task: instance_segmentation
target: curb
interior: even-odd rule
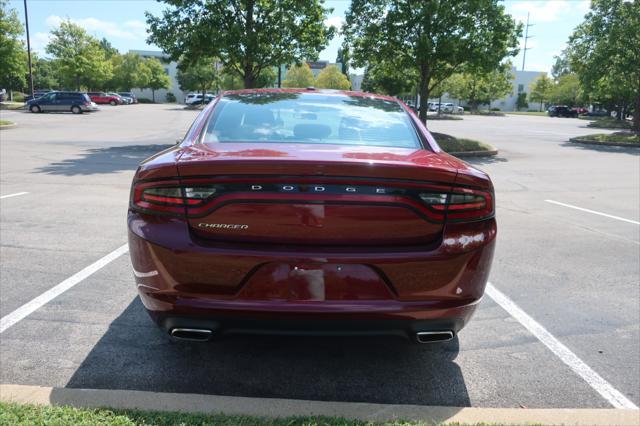
[[[640,144],[619,143],[617,142],[601,142],[595,141],[576,138],[571,138],[568,142],[574,143],[591,145],[602,146],[614,146],[623,147],[640,148]]]
[[[494,156],[498,154],[498,150],[496,148],[495,150],[481,151],[477,151],[455,152],[449,152],[448,154],[459,158],[474,157],[485,157]]]
[[[10,123],[12,124],[4,125],[0,125],[0,130],[11,129],[17,127],[16,123]]]
[[[256,416],[269,418],[299,416],[332,416],[378,422],[399,420],[444,423],[493,423],[516,424],[532,423],[544,425],[564,424],[579,425],[637,425],[640,421],[640,411],[633,409],[532,409],[512,408],[508,409],[382,404],[347,402],[310,401],[272,398],[254,398],[195,394],[163,393],[123,390],[76,389],[2,384],[0,388],[0,400],[7,402],[26,403],[53,406],[69,406],[87,408],[107,407],[114,409],[133,409],[149,411],[170,411],[175,412]]]

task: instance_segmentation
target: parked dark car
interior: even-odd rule
[[[123,102],[120,96],[110,95],[104,92],[89,92],[88,95],[92,101],[98,104],[109,104],[113,106],[117,105],[121,105]]]
[[[562,105],[557,105],[549,107],[548,112],[549,117],[570,117],[574,118],[578,116],[578,112],[570,107]]]
[[[157,324],[176,339],[201,340],[234,333],[281,333],[311,335],[396,335],[421,343],[449,341],[466,325],[481,300],[490,271],[496,239],[494,189],[487,174],[442,151],[420,120],[395,98],[371,94],[307,89],[259,89],[223,93],[199,114],[183,142],[142,162],[132,181],[128,222],[130,255],[137,288],[143,304]]]
[[[51,90],[35,90],[34,93],[33,97],[30,95],[26,96],[25,98],[25,102],[29,102],[28,101],[33,99],[37,99],[43,96],[48,93],[50,93],[53,91]]]
[[[610,115],[610,113],[605,110],[594,110],[596,111],[591,111],[587,113],[587,116],[592,117],[609,117]]]
[[[27,101],[26,106],[28,110],[34,113],[45,112],[71,112],[75,114],[80,114],[83,112],[97,111],[97,107],[90,99],[86,93],[76,92],[50,92],[38,98]]]
[[[124,98],[130,98],[132,104],[136,104],[138,103],[138,99],[137,98],[133,93],[129,92],[118,92],[119,95]]]

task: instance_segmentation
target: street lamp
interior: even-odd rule
[[[25,21],[26,27],[27,42],[28,54],[29,78],[29,88],[31,97],[33,100],[34,94],[33,79],[31,54],[30,41],[29,26],[28,19],[27,0],[24,0]]]

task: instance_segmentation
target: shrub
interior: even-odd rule
[[[501,111],[500,108],[491,108],[490,111]]]
[[[154,103],[151,99],[145,98],[138,98],[138,102],[142,104],[147,104]]]
[[[175,103],[176,101],[176,97],[172,92],[168,92],[166,95],[166,101],[170,103]]]

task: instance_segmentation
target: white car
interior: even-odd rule
[[[186,96],[185,100],[185,104],[188,105],[192,105],[205,103],[205,104],[210,102],[215,96],[214,95],[210,93],[206,93],[205,95],[204,102],[203,101],[203,97],[201,93],[191,93]]]

